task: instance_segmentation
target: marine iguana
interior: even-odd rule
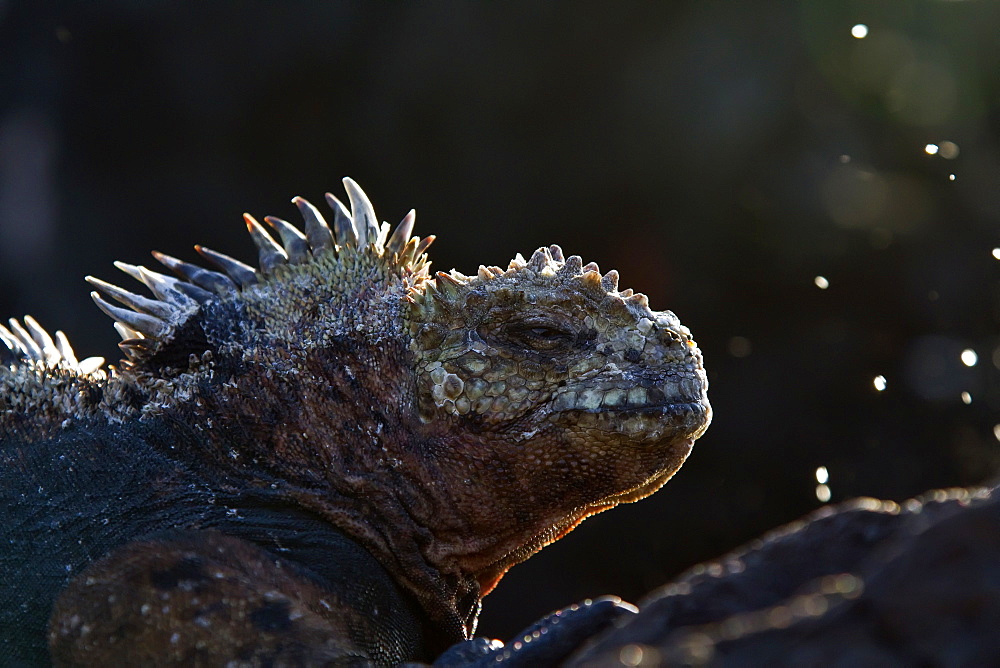
[[[107,369],[99,358],[78,361],[63,333],[51,336],[29,316],[0,330],[0,535],[0,657],[8,664],[112,664],[299,665],[425,661],[473,635],[481,600],[511,566],[567,533],[587,516],[652,494],[675,473],[711,419],[700,350],[673,313],[650,311],[645,295],[618,289],[618,277],[550,245],[506,267],[481,266],[475,276],[430,271],[426,250],[435,237],[415,238],[413,210],[390,232],[355,181],[344,179],[351,209],[329,193],[330,225],[310,202],[296,197],[304,228],[266,216],[280,243],[248,214],[245,223],[259,250],[259,269],[204,247],[195,247],[219,272],[153,252],[179,279],[121,262],[115,265],[152,291],[146,297],[89,276],[96,304],[115,320],[125,358]],[[473,651],[494,658],[497,644],[485,643]]]

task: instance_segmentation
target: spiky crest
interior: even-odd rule
[[[362,260],[373,264],[415,286],[427,278],[429,263],[424,252],[435,237],[420,238],[412,235],[416,212],[411,209],[390,235],[389,223],[377,224],[371,201],[351,178],[343,181],[351,206],[349,210],[330,192],[325,195],[334,215],[332,229],[318,209],[302,197],[292,198],[303,220],[303,231],[279,218],[268,216],[263,219],[278,235],[280,243],[251,214],[243,214],[248,231],[259,251],[259,267],[255,268],[229,256],[202,246],[194,246],[198,253],[221,271],[210,270],[155,251],[152,255],[180,278],[174,278],[137,266],[116,262],[117,267],[147,287],[156,298],[145,297],[90,276],[85,279],[98,290],[91,294],[96,304],[115,321],[115,327],[124,340],[119,344],[130,362],[139,363],[170,342],[174,334],[210,300],[241,299],[242,292],[253,286],[289,280],[298,268],[331,259],[341,264]],[[118,302],[122,307],[110,303],[105,298]]]
[[[25,364],[46,369],[58,369],[82,376],[91,374],[99,369],[105,361],[103,357],[89,357],[82,360],[78,360],[65,334],[61,331],[55,331],[54,339],[30,314],[23,317],[24,324],[13,318],[9,319],[10,329],[0,324],[0,340],[5,344],[7,351],[0,347],[0,363],[13,364]]]

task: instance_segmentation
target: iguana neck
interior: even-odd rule
[[[187,401],[164,412],[162,418],[197,434],[198,451],[181,454],[224,488],[229,480],[238,481],[232,491],[248,485],[318,514],[367,548],[419,602],[438,628],[451,639],[473,633],[481,588],[473,575],[461,571],[456,564],[433,561],[436,522],[449,526],[448,496],[426,462],[426,446],[415,438],[419,422],[407,342],[384,323],[378,346],[364,334],[335,336],[310,350],[260,349],[254,361],[217,359],[213,363],[213,379]]]

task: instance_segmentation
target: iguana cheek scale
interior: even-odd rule
[[[330,662],[427,660],[473,633],[480,602],[509,568],[569,531],[589,515],[651,494],[679,468],[712,416],[701,355],[689,332],[670,311],[651,311],[646,296],[618,288],[618,277],[550,245],[505,267],[481,266],[474,276],[430,271],[426,251],[434,237],[413,237],[413,210],[394,228],[377,222],[371,202],[352,180],[344,179],[350,208],[328,193],[331,222],[302,197],[292,200],[304,221],[301,229],[279,218],[244,219],[259,252],[258,269],[199,245],[196,250],[219,271],[153,253],[177,278],[125,263],[115,265],[149,289],[148,297],[89,276],[94,300],[115,321],[125,358],[111,367],[94,357],[79,362],[61,331],[52,337],[29,316],[0,332],[0,470],[5,552],[1,558],[0,659],[58,664],[169,663],[321,664]]]

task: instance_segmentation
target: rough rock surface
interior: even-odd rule
[[[594,639],[567,663],[572,666],[645,665],[946,666],[999,665],[1000,656],[1000,502],[995,489],[961,489],[932,492],[903,504],[862,498],[824,509],[768,535],[716,561],[697,566],[642,601],[639,613]]]

